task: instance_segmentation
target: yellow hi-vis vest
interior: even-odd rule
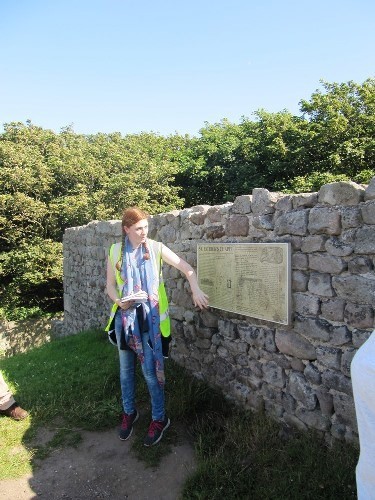
[[[160,329],[163,337],[170,337],[171,331],[168,301],[163,278],[162,271],[162,257],[161,252],[162,248],[162,244],[153,240],[148,239],[148,243],[152,248],[152,252],[149,253],[152,260],[152,264],[159,278],[158,291],[160,323]],[[116,263],[122,259],[121,250],[122,242],[111,245],[109,253],[109,259],[114,270],[119,297],[121,297],[124,282],[121,277],[120,271],[116,267]],[[114,329],[114,317],[119,306],[115,302],[112,307],[110,317],[107,325],[105,329],[108,332]]]

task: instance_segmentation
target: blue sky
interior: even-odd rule
[[[341,82],[352,80],[358,83],[375,76],[375,2],[371,0],[313,0],[186,0],[0,0],[0,124],[31,119],[33,124],[57,131],[71,124],[76,133],[119,132],[126,134],[152,131],[164,135],[175,133],[197,135],[206,122],[215,124],[225,117],[236,124],[260,108],[273,113],[285,109],[299,115],[299,101],[310,97],[315,90],[321,87],[320,81]]]

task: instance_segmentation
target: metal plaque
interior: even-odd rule
[[[291,282],[290,243],[230,243],[204,244],[198,243],[197,248],[197,270],[199,287],[209,296],[209,305],[214,308],[286,325],[290,323]]]

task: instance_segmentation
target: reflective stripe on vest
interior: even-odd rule
[[[157,271],[159,279],[158,290],[159,305],[160,325],[160,330],[164,338],[165,337],[170,337],[171,331],[168,301],[163,279],[162,270],[161,244],[152,240],[148,240],[148,242],[152,247],[153,251],[149,253],[153,256],[153,260],[152,264]],[[122,243],[115,243],[110,247],[109,256],[110,262],[114,268],[117,287],[118,288],[119,296],[121,296],[123,285],[124,283],[121,277],[120,271],[117,271],[116,264],[121,258],[120,254]],[[109,331],[114,329],[114,318],[118,307],[116,303],[114,303],[111,309],[110,317],[107,325],[104,331]],[[155,251],[155,247],[157,244],[157,251]]]

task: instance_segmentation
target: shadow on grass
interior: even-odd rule
[[[122,409],[120,392],[118,354],[116,348],[108,342],[102,331],[90,331],[50,342],[38,347],[1,360],[1,368],[17,400],[30,414],[29,418],[21,422],[15,422],[9,419],[0,417],[0,433],[8,436],[4,447],[0,447],[0,479],[12,478],[36,471],[42,460],[58,449],[69,446],[74,448],[81,443],[82,431],[103,431],[113,428],[113,434],[117,439],[117,430],[121,421]],[[175,424],[159,445],[150,449],[143,446],[143,439],[147,431],[151,416],[149,397],[139,364],[137,362],[137,401],[141,417],[137,427],[137,431],[129,442],[129,448],[134,456],[143,462],[146,467],[156,467],[165,455],[169,453],[172,445],[179,443]]]

